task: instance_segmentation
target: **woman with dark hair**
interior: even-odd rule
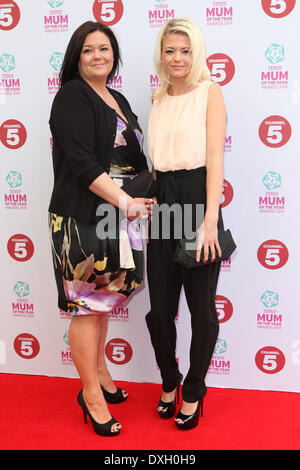
[[[69,341],[73,360],[83,385],[78,397],[78,403],[82,408],[85,422],[88,415],[96,433],[103,435],[117,435],[122,427],[110,414],[107,403],[119,403],[127,399],[127,392],[115,386],[106,365],[104,348],[108,325],[108,313],[124,302],[143,281],[143,257],[140,230],[140,218],[151,215],[151,199],[130,197],[122,188],[123,183],[147,167],[146,159],[143,152],[143,136],[136,117],[126,99],[122,94],[107,87],[109,80],[117,73],[120,61],[119,47],[114,34],[108,27],[100,23],[88,21],[75,31],[68,45],[61,72],[61,87],[53,102],[50,119],[50,126],[53,139],[53,153],[54,185],[49,210],[49,226],[59,307],[72,315],[69,331]],[[99,226],[104,217],[103,207],[114,209],[117,222],[106,232],[99,230]]]

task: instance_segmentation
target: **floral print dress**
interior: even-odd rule
[[[73,315],[81,315],[98,314],[110,312],[124,302],[136,288],[143,284],[143,250],[140,220],[130,221],[124,217],[120,223],[116,221],[115,236],[98,237],[96,231],[96,225],[81,222],[72,217],[49,213],[49,226],[55,276],[58,292],[58,304],[61,309],[69,312]],[[117,115],[117,126],[114,146],[110,169],[110,177],[121,187],[127,178],[137,173],[136,160],[141,153],[143,145],[143,136],[140,128],[135,128]],[[119,221],[119,210],[115,208],[117,216],[115,220]]]

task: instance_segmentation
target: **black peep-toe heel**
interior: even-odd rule
[[[84,400],[83,395],[83,391],[81,390],[78,395],[77,400],[83,411],[84,419],[84,423],[87,424],[87,416],[88,416],[92,424],[94,430],[96,434],[104,436],[114,436],[119,434],[120,433],[120,429],[113,431],[111,429],[114,424],[119,424],[117,420],[116,419],[112,417],[112,419],[107,422],[102,424],[95,421],[93,417],[91,415]]]
[[[194,413],[190,415],[186,415],[181,412],[181,411],[176,415],[175,419],[179,419],[183,422],[180,423],[176,421],[175,422],[176,425],[178,429],[183,430],[189,430],[194,428],[198,425],[200,412],[201,412],[201,417],[203,417],[203,397],[202,399],[198,401],[198,404],[196,409]]]
[[[181,375],[180,379],[176,387],[176,390],[174,400],[170,402],[164,402],[161,398],[157,406],[157,411],[159,415],[162,419],[168,419],[174,416],[174,415],[176,411],[176,397],[177,399],[177,404],[179,404],[180,392],[180,386],[183,376]],[[159,410],[160,406],[164,410]]]

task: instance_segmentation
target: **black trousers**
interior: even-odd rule
[[[194,402],[202,398],[206,393],[205,377],[211,360],[218,335],[219,329],[218,317],[215,305],[215,297],[220,267],[220,263],[214,263],[190,269],[183,268],[173,261],[173,257],[178,241],[175,237],[176,225],[178,221],[171,223],[170,237],[164,238],[161,232],[158,238],[150,237],[147,250],[147,269],[151,309],[146,316],[146,320],[155,354],[156,360],[161,373],[163,391],[168,392],[173,391],[180,379],[180,374],[176,358],[176,344],[177,332],[175,322],[181,290],[183,286],[191,318],[190,366],[182,387],[182,395],[184,400],[188,402]],[[195,204],[206,204],[206,171],[204,166],[195,170],[184,170],[162,173],[157,171],[157,178],[159,185],[158,205],[165,203],[171,205],[178,202],[182,207],[183,215],[187,203],[195,208]],[[218,228],[224,227],[220,210]],[[192,223],[195,224],[195,211]]]

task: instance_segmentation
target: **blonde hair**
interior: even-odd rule
[[[170,84],[169,77],[163,66],[161,58],[162,56],[162,46],[164,38],[169,34],[174,33],[187,35],[191,44],[191,51],[193,59],[191,68],[188,77],[188,84],[192,86],[197,86],[200,81],[207,80],[211,80],[211,75],[206,63],[206,52],[204,36],[199,26],[192,20],[186,17],[173,19],[164,24],[158,34],[154,54],[154,63],[157,75],[160,81],[161,85],[153,94],[153,99],[160,97],[166,92]]]

